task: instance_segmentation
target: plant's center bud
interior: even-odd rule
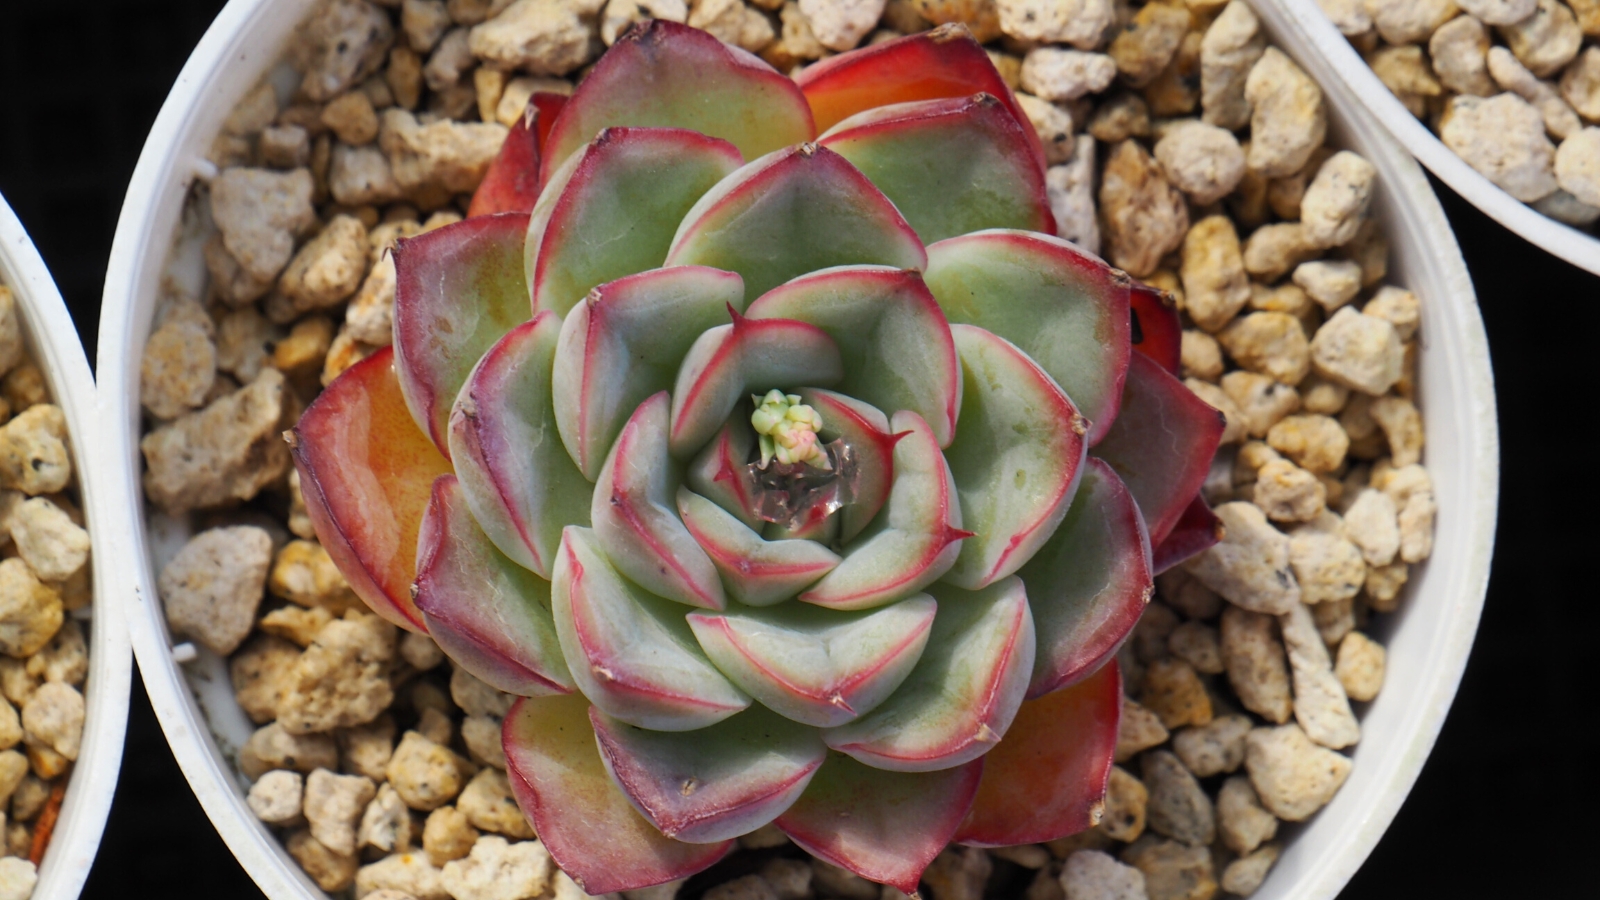
[[[833,467],[818,434],[822,426],[821,416],[811,407],[802,403],[800,396],[773,389],[763,397],[752,395],[752,402],[756,406],[750,420],[758,436],[761,456],[760,467],[764,469],[775,458],[780,465],[804,464],[826,471]]]

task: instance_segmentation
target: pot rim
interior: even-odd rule
[[[1297,852],[1307,841],[1290,846],[1256,897],[1332,898],[1360,865],[1392,819],[1427,758],[1459,682],[1482,608],[1494,532],[1498,482],[1498,442],[1488,345],[1469,277],[1447,220],[1420,167],[1368,114],[1316,53],[1298,23],[1267,0],[1251,0],[1276,43],[1324,85],[1343,145],[1355,145],[1380,171],[1380,199],[1398,253],[1402,234],[1411,243],[1409,285],[1426,305],[1422,362],[1449,366],[1455,384],[1429,405],[1430,453],[1455,447],[1470,481],[1440,500],[1441,537],[1435,548],[1462,559],[1421,569],[1430,586],[1428,615],[1445,617],[1444,625],[1416,624],[1408,634],[1430,629],[1427,652],[1416,655],[1417,690],[1405,691],[1395,683],[1373,706],[1406,692],[1406,711],[1417,712],[1365,754],[1356,771],[1366,783],[1358,796],[1351,783],[1304,829],[1321,842],[1315,854]],[[141,674],[175,756],[207,814],[235,856],[270,898],[312,900],[324,896],[246,806],[241,782],[208,728],[208,720],[174,658],[157,595],[140,480],[138,384],[140,361],[161,277],[190,184],[213,170],[201,157],[233,105],[281,56],[281,47],[318,0],[231,0],[195,49],[156,120],[133,177],[118,225],[108,270],[98,353],[112,435],[105,442],[106,464],[122,494],[116,529],[127,538],[127,569],[138,576],[122,597]]]
[[[1312,0],[1253,0],[1254,4],[1282,6],[1284,18],[1292,18],[1304,32],[1313,51],[1328,61],[1330,70],[1345,85],[1353,99],[1365,107],[1412,155],[1461,197],[1523,239],[1570,264],[1600,275],[1600,238],[1549,217],[1511,195],[1469,165],[1400,102]]]
[[[89,639],[89,673],[83,687],[86,704],[83,738],[48,850],[41,861],[34,899],[76,898],[85,883],[101,840],[120,773],[131,686],[131,653],[121,609],[111,596],[120,568],[107,523],[116,517],[105,509],[105,497],[96,448],[103,444],[99,398],[77,330],[45,263],[10,206],[0,196],[0,279],[13,291],[26,343],[49,384],[52,399],[66,417],[84,516],[91,541],[92,615]]]

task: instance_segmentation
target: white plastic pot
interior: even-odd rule
[[[1409,791],[1440,728],[1470,650],[1484,595],[1495,521],[1498,456],[1494,398],[1487,343],[1467,273],[1447,222],[1420,168],[1359,104],[1292,18],[1270,7],[1261,11],[1274,40],[1328,88],[1335,140],[1369,158],[1381,175],[1375,209],[1394,247],[1390,280],[1415,290],[1424,305],[1419,375],[1429,443],[1425,458],[1434,478],[1439,508],[1434,557],[1414,573],[1403,608],[1379,636],[1390,649],[1388,686],[1367,711],[1353,774],[1335,800],[1296,836],[1257,897],[1314,900],[1333,897],[1370,852]],[[229,756],[251,730],[234,701],[222,661],[205,655],[183,665],[176,661],[155,588],[155,572],[186,533],[183,525],[146,511],[139,484],[139,365],[164,273],[196,283],[204,275],[196,249],[203,235],[180,234],[180,215],[190,183],[210,171],[205,152],[234,103],[272,69],[314,0],[232,0],[189,59],[155,124],[132,180],[114,243],[101,321],[100,379],[117,428],[105,443],[121,501],[113,528],[131,539],[138,559],[133,590],[124,595],[132,640],[150,696],[182,769],[222,837],[264,891],[277,900],[321,895],[243,801],[246,786]]]
[[[131,660],[121,606],[114,600],[119,577],[128,571],[109,538],[109,522],[117,518],[106,510],[105,470],[97,463],[105,429],[93,380],[76,328],[44,263],[11,208],[0,197],[0,279],[14,294],[27,347],[46,379],[54,403],[63,411],[69,430],[75,472],[92,545],[91,561],[95,595],[88,616],[89,673],[85,682],[86,718],[82,742],[48,849],[40,864],[34,900],[71,900],[79,895],[95,858],[116,787],[128,715]]]
[[[1600,237],[1548,217],[1515,198],[1474,169],[1446,145],[1426,125],[1403,106],[1313,0],[1252,0],[1253,5],[1279,7],[1272,17],[1302,28],[1312,52],[1326,62],[1327,73],[1340,80],[1348,95],[1363,104],[1411,154],[1463,198],[1525,240],[1578,267],[1600,275]],[[1327,91],[1329,78],[1318,76]]]

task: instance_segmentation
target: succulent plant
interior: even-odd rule
[[[739,836],[772,822],[815,856],[908,892],[947,842],[1000,846],[1062,837],[1094,823],[1111,766],[1122,689],[1113,656],[1150,597],[1153,573],[1214,541],[1215,521],[1197,497],[1221,432],[1220,417],[1177,381],[1177,315],[1165,298],[1054,235],[1038,139],[983,50],[958,26],[897,39],[820,61],[793,79],[693,28],[646,21],[618,40],[569,98],[536,94],[474,198],[471,218],[398,244],[394,344],[343,373],[307,409],[291,438],[309,512],[322,541],[361,598],[396,625],[430,635],[461,668],[520,698],[503,723],[512,788],[557,862],[592,894],[680,879],[719,860]]]

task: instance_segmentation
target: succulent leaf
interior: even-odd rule
[[[573,526],[565,530],[552,581],[552,609],[559,641],[579,690],[602,710],[619,719],[651,730],[684,731],[703,728],[745,709],[751,701],[712,665],[696,642],[679,605],[649,593],[630,582],[611,564],[592,530]]]
[[[1168,293],[1135,281],[1130,288],[1129,299],[1133,317],[1138,321],[1138,330],[1132,345],[1134,349],[1148,356],[1174,377],[1180,377],[1181,340],[1182,328],[1175,302]]]
[[[806,514],[787,524],[771,522],[765,524],[763,531],[764,538],[770,541],[789,540],[806,540],[834,547],[838,542],[840,519],[838,515],[829,515],[820,507],[812,507]]]
[[[450,473],[450,465],[414,422],[401,391],[392,350],[386,347],[346,371],[329,385],[306,410],[292,431],[291,445],[309,515],[319,539],[356,594],[381,617],[413,632],[427,632],[409,592],[415,579],[417,538],[435,477]]]
[[[420,527],[414,600],[432,637],[457,665],[499,690],[524,697],[571,692],[575,686],[560,648],[550,610],[550,583],[503,555],[478,527],[457,476],[445,475],[436,479],[427,511]]]
[[[685,477],[686,484],[698,495],[707,498],[751,528],[760,529],[765,524],[753,512],[755,500],[749,483],[740,472],[750,459],[755,442],[755,436],[746,417],[736,415],[729,418],[711,441],[704,446],[688,467]]]
[[[1221,541],[1223,528],[1220,521],[1213,513],[1202,497],[1196,496],[1184,510],[1177,523],[1164,540],[1152,550],[1153,573],[1159,574]]]
[[[1071,504],[1087,451],[1087,423],[1053,379],[1013,344],[977,326],[958,325],[951,328],[965,376],[960,433],[945,453],[961,503],[965,527],[975,534],[962,543],[959,557],[942,580],[971,591],[992,584],[1020,569],[1056,531]]]
[[[512,127],[474,194],[468,212],[468,218],[505,212],[531,213],[539,195],[538,177],[540,157],[541,130],[547,132],[550,115],[543,110],[549,98],[555,98],[564,104],[565,96],[541,92],[532,97],[522,115]]]
[[[1120,415],[1094,453],[1109,463],[1129,488],[1144,517],[1152,546],[1160,546],[1198,492],[1208,472],[1225,424],[1222,414],[1201,400],[1151,358],[1142,353],[1131,356]]]
[[[475,364],[509,329],[531,318],[520,250],[529,219],[521,213],[504,213],[465,220],[399,242],[393,251],[396,274],[394,321],[395,366],[406,402],[417,424],[442,452],[449,455],[447,430],[452,405]]]
[[[880,410],[853,397],[819,388],[800,389],[800,396],[823,416],[824,424],[821,434],[825,441],[843,440],[853,449],[858,469],[854,502],[839,510],[840,530],[836,539],[847,544],[863,531],[888,501],[894,478],[893,449],[903,435],[890,432],[888,419]]]
[[[1108,464],[1092,457],[1087,460],[1078,490],[1066,517],[1049,540],[1018,573],[1027,585],[1037,636],[1037,654],[1028,696],[1038,697],[1075,682],[1101,666],[1115,652],[1136,625],[1153,591],[1151,552],[1143,518],[1128,489]]]
[[[841,753],[830,753],[805,794],[775,822],[797,844],[814,856],[876,882],[890,885],[906,893],[914,893],[928,864],[946,846],[972,804],[984,764],[981,759],[953,768],[927,773],[889,772],[867,766]]]
[[[838,613],[796,603],[760,610],[736,608],[721,614],[691,613],[687,618],[703,649],[718,668],[758,702],[792,720],[821,728],[843,725],[878,706],[902,684],[923,653],[938,605],[930,596],[920,594],[872,611]]]
[[[670,839],[699,844],[719,842],[745,834],[772,821],[801,795],[826,757],[827,750],[816,730],[793,722],[757,705],[735,716],[694,732],[660,732],[636,728],[591,707],[590,715],[602,758],[611,776],[640,813]]]
[[[851,722],[823,732],[827,745],[873,767],[902,771],[923,772],[951,768],[984,756],[1005,735],[1024,697],[1034,663],[1035,633],[1023,582],[1014,576],[974,592],[941,584],[929,588],[939,606],[926,649],[901,688],[872,711]]]
[[[534,310],[551,310],[564,316],[596,286],[661,266],[680,222],[702,196],[740,166],[743,161],[732,144],[691,131],[666,128],[608,128],[568,160],[544,187],[527,227],[525,249],[527,274]]]
[[[667,447],[668,395],[662,391],[640,404],[613,445],[593,490],[590,514],[597,539],[616,568],[635,583],[660,597],[696,607],[722,609],[727,602],[715,565],[674,511],[675,475]]]
[[[503,722],[503,739],[509,780],[517,800],[556,863],[586,891],[598,894],[641,888],[687,877],[710,866],[736,846],[732,840],[714,844],[690,844],[669,839],[639,814],[606,771],[589,717],[590,701],[577,694],[517,700]]]
[[[880,107],[855,114],[829,129],[817,141],[850,161],[893,202],[925,244],[984,229],[1007,228],[1055,233],[1056,227],[1046,193],[1043,170],[1031,152],[1038,139],[1031,125],[1019,120],[995,96],[983,92],[969,97],[917,101]]]
[[[589,524],[588,507],[592,493],[557,440],[551,389],[553,364],[561,322],[554,313],[543,313],[507,333],[478,361],[457,397],[449,422],[449,446],[467,503],[483,531],[501,552],[547,580],[564,525]]]
[[[753,300],[745,313],[752,319],[795,319],[823,329],[838,345],[844,372],[838,392],[884,410],[913,410],[925,419],[941,446],[947,446],[955,433],[962,381],[948,323],[917,271],[874,266],[841,266],[796,278]]]
[[[1023,703],[1005,739],[988,756],[973,806],[953,840],[979,846],[1006,846],[1050,841],[1091,828],[1099,822],[1112,766],[1121,709],[1121,677],[1114,660],[1078,684]]]
[[[625,421],[642,402],[655,393],[672,388],[682,359],[702,332],[729,321],[729,309],[744,308],[743,284],[738,275],[704,267],[685,266],[645,271],[598,286],[566,315],[555,355],[553,391],[557,425],[571,458],[587,479],[594,480]]]
[[[630,27],[589,71],[554,124],[547,143],[541,183],[548,184],[554,171],[572,154],[607,127],[656,127],[688,129],[732,143],[747,160],[810,139],[816,134],[808,104],[794,82],[749,53],[727,45],[701,30],[654,18]]]
[[[785,540],[769,541],[712,501],[681,487],[677,491],[677,506],[684,524],[715,565],[727,593],[739,602],[752,606],[767,606],[789,599],[833,569],[840,561],[839,556],[821,544],[811,540]]]
[[[783,319],[749,319],[734,312],[734,323],[709,329],[698,337],[682,360],[672,393],[670,443],[672,454],[680,459],[690,457],[717,433],[738,404],[757,392],[764,393],[773,387],[803,384],[833,386],[844,376],[839,348],[823,329],[801,322]]]
[[[905,434],[893,447],[894,482],[885,508],[864,533],[844,549],[842,563],[800,597],[802,601],[841,610],[865,609],[890,603],[920,591],[947,572],[960,552],[960,542],[971,534],[961,529],[961,510],[948,465],[928,424],[913,411],[898,411],[891,420],[891,432]]]
[[[1043,146],[1014,97],[983,48],[962,25],[946,25],[933,30],[863,47],[810,65],[795,78],[810,105],[818,129],[824,132],[854,114],[885,105],[944,98],[968,97],[982,92],[997,98],[1030,135],[1033,155],[1041,171],[1046,167]]]
[[[1015,344],[1055,380],[1089,421],[1088,440],[1091,446],[1101,440],[1118,415],[1128,363],[1130,322],[1127,278],[1066,241],[1046,235],[1015,231],[985,231],[941,241],[929,247],[928,285],[950,322],[979,326]]]
[[[745,280],[748,296],[758,296],[794,278],[824,268],[860,263],[922,270],[928,261],[922,244],[895,206],[857,169],[834,151],[809,143],[780,150],[749,162],[706,193],[684,217],[667,256],[667,265],[706,265],[739,273]]]

